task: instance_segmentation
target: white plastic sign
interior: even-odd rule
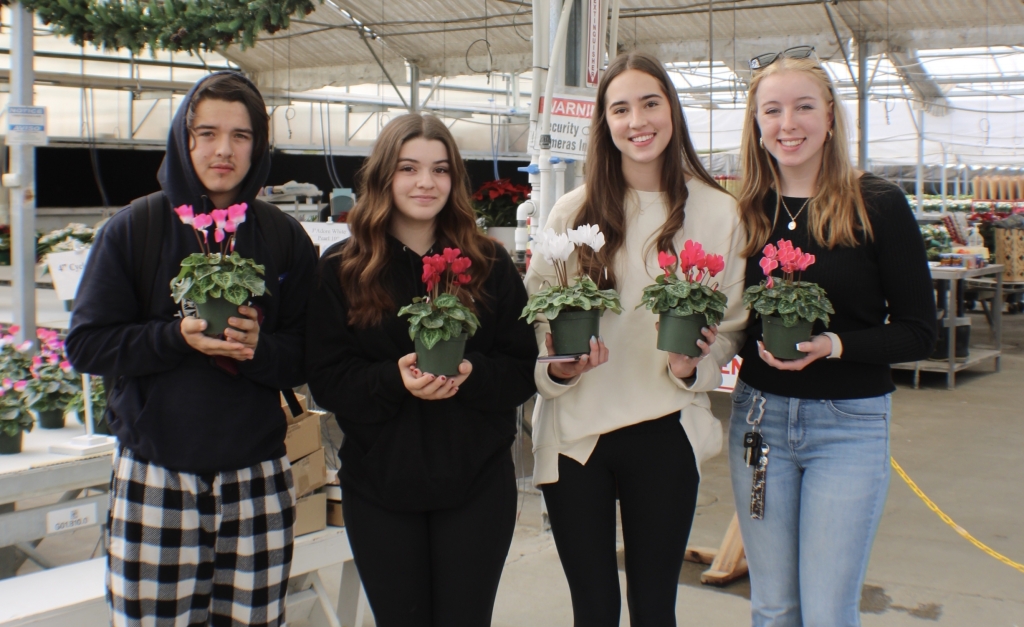
[[[68,531],[95,525],[99,522],[96,502],[88,505],[49,511],[46,515],[46,530],[48,534]]]
[[[553,156],[578,160],[585,160],[588,144],[591,118],[594,106],[594,99],[587,96],[567,96],[555,95],[552,100],[554,104],[551,113],[551,151]],[[548,105],[542,97],[540,104],[540,113]]]
[[[336,243],[347,239],[350,235],[350,231],[348,225],[343,223],[300,222],[315,245],[319,246],[321,256],[331,246]]]
[[[23,145],[42,146],[47,144],[46,123],[46,108],[41,106],[22,106],[8,105],[6,115],[7,122],[6,139],[6,145]]]
[[[58,299],[63,300],[74,300],[88,257],[90,248],[83,248],[78,250],[72,251],[51,253],[47,255],[47,261],[50,273],[53,279],[53,283]]]
[[[716,391],[727,392],[732,392],[737,384],[739,371],[742,364],[742,358],[735,356],[730,363],[722,367],[721,370],[723,377],[723,381],[721,385]]]

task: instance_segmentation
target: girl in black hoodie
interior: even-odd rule
[[[306,365],[315,402],[334,413],[346,437],[340,451],[344,512],[353,554],[378,627],[459,626],[489,625],[498,583],[514,530],[517,492],[510,449],[516,434],[515,409],[535,392],[533,373],[537,350],[532,328],[518,318],[528,295],[507,251],[477,232],[464,164],[450,132],[437,117],[411,114],[394,119],[385,127],[360,173],[360,198],[348,218],[352,237],[324,252],[309,309]],[[469,339],[458,375],[449,378],[419,371],[407,321],[396,316],[398,308],[425,294],[422,257],[455,247],[472,260],[471,281],[458,292],[480,319],[480,329]]]

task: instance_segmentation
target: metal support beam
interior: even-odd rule
[[[20,328],[16,335],[17,343],[36,339],[35,262],[35,155],[33,146],[11,146],[11,171],[14,186],[10,190],[11,234],[11,255],[13,295],[13,320]],[[14,105],[31,106],[33,102],[33,82],[34,15],[19,2],[10,7],[12,30],[11,35],[11,83],[9,104]],[[0,545],[10,545],[12,541]]]
[[[917,113],[918,151],[917,158],[916,181],[915,189],[916,197],[916,214],[918,218],[923,215],[923,170],[924,154],[925,112],[922,107]]]
[[[867,80],[868,76],[868,42],[862,38],[858,40],[858,160],[858,168],[866,172],[868,165],[868,131],[869,125]]]
[[[410,64],[410,87],[409,110],[410,113],[417,113],[420,107],[419,92],[420,71],[418,66],[414,64]]]

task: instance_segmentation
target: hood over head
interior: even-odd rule
[[[205,82],[215,76],[229,74],[239,77],[255,92],[259,94],[257,87],[239,72],[229,71],[222,71],[211,74],[196,82],[182,101],[173,119],[169,135],[164,159],[159,169],[157,178],[172,207],[183,205],[191,205],[200,213],[213,208],[204,198],[206,191],[193,167],[190,154],[190,138],[187,122],[188,111],[197,90]],[[250,169],[243,182],[236,202],[252,203],[269,175],[271,158],[268,147],[258,154],[254,151],[252,156]]]

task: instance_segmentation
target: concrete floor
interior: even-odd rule
[[[1024,430],[1024,315],[1004,316],[1004,353],[1001,373],[992,373],[989,365],[959,376],[956,390],[946,391],[944,375],[923,373],[921,390],[912,390],[910,373],[898,371],[891,432],[893,457],[941,509],[977,539],[1016,562],[1024,562],[1024,472],[1021,468]],[[1024,574],[996,560],[961,538],[920,500],[894,472],[886,509],[873,551],[861,607],[864,627],[924,627],[939,625],[970,627],[1024,627]],[[565,627],[573,624],[568,590],[552,539],[540,529],[540,497],[534,493],[522,493],[522,509],[496,602],[493,625],[500,627]],[[749,584],[745,578],[721,590],[699,584],[702,567],[688,563],[681,572],[677,610],[679,624],[711,627],[749,625]],[[734,512],[725,454],[706,463],[690,545],[717,547]],[[47,538],[38,549],[59,564],[88,558],[96,546],[97,532],[95,528]],[[983,315],[972,314],[975,345],[991,342]],[[730,402],[724,394],[712,394],[714,413],[726,422]],[[337,585],[339,572],[324,572],[327,588]],[[22,567],[20,575],[37,569],[31,562]],[[374,625],[369,611],[363,627]],[[533,467],[528,455],[523,467]],[[621,625],[630,624],[624,614]]]

